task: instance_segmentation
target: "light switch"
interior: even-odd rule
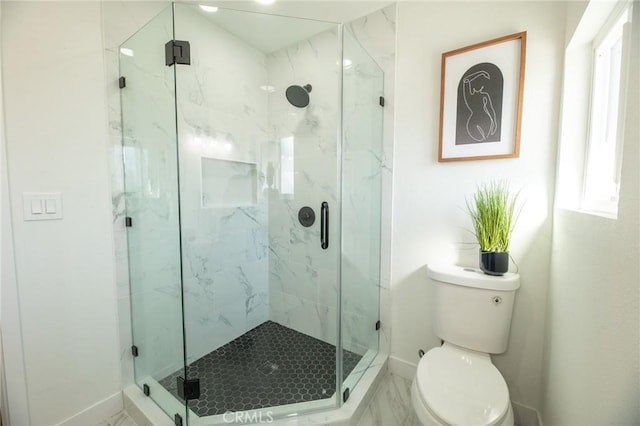
[[[26,221],[39,220],[49,220],[62,219],[62,194],[59,192],[54,192],[50,193],[23,193],[23,206],[24,220]]]
[[[45,202],[45,210],[46,214],[53,214],[57,213],[57,204],[55,199],[46,199]]]
[[[31,214],[35,215],[39,215],[43,213],[42,206],[42,201],[40,200],[33,200],[32,198],[31,203]]]

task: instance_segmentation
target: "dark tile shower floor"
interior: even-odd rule
[[[229,411],[233,412],[317,400],[327,398],[335,393],[335,378],[336,350],[335,346],[283,326],[271,321],[267,321],[225,345],[197,360],[189,366],[189,378],[200,378],[201,398],[190,402],[189,406],[198,416],[217,415]],[[343,350],[344,377],[348,376],[362,356]],[[177,398],[176,378],[182,375],[181,369],[158,382]]]

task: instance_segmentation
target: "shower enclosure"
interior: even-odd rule
[[[340,406],[347,400],[378,351],[383,74],[345,25],[229,9],[204,5],[173,3],[120,46],[121,97],[135,383],[178,424],[202,425],[257,421]]]

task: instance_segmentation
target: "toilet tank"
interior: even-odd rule
[[[519,274],[508,273],[500,277],[486,275],[478,269],[455,266],[429,266],[427,268],[433,291],[431,299],[434,331],[440,339],[460,346],[481,352],[497,354],[506,351],[509,337],[515,294],[520,285]]]

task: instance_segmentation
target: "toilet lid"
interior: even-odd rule
[[[426,353],[419,363],[416,378],[417,387],[427,407],[446,424],[455,425],[492,425],[498,422],[508,410],[509,404],[509,395],[507,386],[501,374],[491,362],[488,355],[473,352],[454,347],[449,347],[445,346],[433,349]]]

